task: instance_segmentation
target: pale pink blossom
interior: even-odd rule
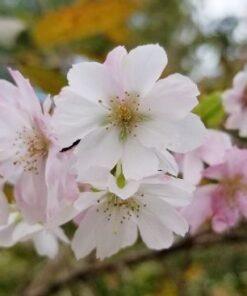
[[[79,175],[83,175],[83,171],[92,166],[106,167],[110,170],[121,160],[124,176],[128,179],[133,179],[137,180],[156,173],[160,170],[176,175],[179,170],[173,156],[168,151],[184,153],[198,147],[202,142],[205,130],[203,124],[197,116],[190,112],[197,104],[198,88],[189,78],[179,74],[174,74],[158,81],[167,63],[166,51],[158,45],[147,45],[137,47],[128,53],[124,47],[118,47],[109,53],[104,63],[86,62],[75,64],[69,72],[68,77],[69,86],[65,87],[55,101],[56,105],[54,116],[54,122],[61,145],[65,147],[69,146],[78,139],[82,139],[75,150],[78,158],[77,166]]]
[[[41,244],[41,237],[46,237],[47,241],[53,249],[47,249],[48,255],[52,256],[56,253],[57,245],[54,235],[63,237],[62,231],[59,227],[74,218],[78,213],[73,205],[79,193],[76,181],[76,176],[71,167],[74,161],[73,151],[60,152],[61,148],[58,144],[51,123],[51,102],[48,96],[43,105],[41,105],[30,84],[19,72],[10,70],[10,72],[16,83],[16,86],[4,80],[0,80],[0,138],[1,142],[0,159],[0,173],[3,177],[3,181],[8,181],[14,184],[15,200],[6,206],[6,201],[2,200],[0,204],[0,211],[5,213],[4,217],[5,223],[2,223],[0,234],[1,238],[0,245],[7,245],[15,243],[29,237],[36,238],[35,243],[38,249],[38,240]],[[45,242],[40,247],[39,253],[45,253]]]
[[[55,157],[51,155],[52,161],[47,160],[47,165],[46,170],[43,170],[43,174],[22,174],[15,186],[15,198],[18,208],[22,213],[22,214],[29,223],[42,223],[50,226],[55,225],[62,225],[74,218],[78,212],[74,207],[74,203],[78,197],[79,193],[78,187],[76,181],[76,176],[71,167],[73,160],[71,152],[68,152],[59,154]]]
[[[218,232],[222,232],[237,225],[242,219],[247,218],[247,150],[241,150],[237,148],[233,148],[225,153],[224,162],[217,165],[211,166],[204,171],[204,177],[214,182],[215,183],[199,187],[198,187],[194,195],[194,199],[190,205],[182,210],[183,215],[190,223],[192,233],[196,232],[204,222],[211,221],[211,224],[214,231]]]
[[[96,189],[92,192],[84,192],[76,203],[77,208],[82,211],[81,220],[72,241],[72,248],[77,258],[84,257],[94,249],[98,258],[102,259],[117,253],[120,249],[134,244],[137,239],[138,233],[138,229],[143,240],[148,247],[156,250],[170,247],[174,241],[174,237],[173,233],[184,236],[188,229],[188,224],[175,208],[182,207],[189,204],[194,187],[185,183],[182,179],[162,175],[144,179],[140,181],[129,180],[121,189],[116,182],[116,178],[103,168],[95,168],[85,174],[85,180]]]
[[[209,166],[215,165],[220,163],[224,160],[224,156],[227,150],[232,147],[231,140],[230,136],[223,132],[216,130],[208,129],[203,144],[198,148],[192,151],[185,154],[177,154],[176,157],[180,167],[180,171],[181,171],[185,180],[195,185],[199,184],[202,178],[202,172],[206,165]]]
[[[243,71],[239,72],[233,79],[233,87],[230,89],[224,92],[223,97],[223,102],[224,108],[228,115],[225,125],[227,129],[234,130],[239,130],[239,134],[242,138],[247,136],[247,66]]]
[[[25,240],[33,240],[36,249],[40,255],[45,255],[54,258],[58,251],[58,240],[68,243],[69,241],[60,226],[68,222],[78,215],[79,211],[73,206],[79,194],[77,184],[75,180],[75,176],[70,169],[71,161],[71,155],[68,153],[58,155],[56,161],[53,161],[51,166],[45,171],[45,175],[29,174],[22,174],[15,185],[14,196],[14,200],[8,203],[2,191],[0,195],[0,211],[1,215],[0,238],[0,246],[4,247],[8,247]],[[56,174],[59,170],[59,176]]]
[[[24,173],[33,174],[39,174],[46,166],[46,161],[49,155],[56,155],[54,151],[59,152],[60,148],[51,127],[51,117],[49,113],[49,96],[42,106],[29,82],[17,71],[9,71],[16,83],[16,86],[5,80],[0,80],[0,139],[1,143],[0,154],[0,173],[8,180],[14,182]]]

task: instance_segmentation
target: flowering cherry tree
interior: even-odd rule
[[[124,47],[119,46],[108,54],[104,63],[84,62],[73,65],[68,74],[68,83],[54,99],[49,96],[41,104],[30,84],[18,71],[9,70],[15,83],[0,81],[0,242],[0,246],[7,247],[26,240],[32,240],[39,254],[54,258],[59,251],[59,241],[69,244],[78,259],[84,257],[95,249],[97,258],[103,259],[116,253],[121,249],[135,243],[139,235],[148,248],[156,250],[170,248],[178,236],[185,236],[187,232],[193,235],[209,224],[214,232],[223,232],[235,226],[247,217],[247,151],[236,146],[231,130],[239,130],[239,137],[247,136],[246,90],[247,86],[246,69],[234,78],[233,88],[223,93],[222,100],[228,115],[225,126],[231,133],[205,128],[203,123],[193,111],[198,102],[199,89],[190,78],[177,73],[161,78],[168,59],[165,50],[157,44],[138,46],[128,53]],[[66,235],[63,226],[69,223],[76,226],[72,235]],[[14,193],[10,197],[5,194],[5,184],[11,184]]]

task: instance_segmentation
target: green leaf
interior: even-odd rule
[[[219,127],[222,123],[224,119],[225,115],[222,103],[221,97],[221,93],[217,92],[208,95],[204,95],[201,99],[198,106],[194,109],[194,113],[195,113],[200,116],[200,117],[204,123],[208,128],[215,128]]]

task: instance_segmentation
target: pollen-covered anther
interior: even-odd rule
[[[28,129],[24,126],[21,130],[17,131],[13,144],[14,149],[16,150],[15,154],[15,158],[12,165],[20,165],[23,167],[24,171],[38,173],[38,161],[47,154],[48,150],[48,142],[45,138],[40,132],[35,129]]]
[[[110,221],[112,218],[112,216],[117,217],[115,216],[117,215],[120,220],[121,225],[125,221],[130,219],[130,218],[134,216],[139,219],[141,209],[145,206],[134,197],[131,197],[125,200],[122,199],[111,193],[107,193],[109,194],[106,196],[104,201],[98,207],[96,211],[98,213],[100,212],[104,214],[107,221]],[[113,212],[117,213],[113,215]]]
[[[107,117],[107,124],[118,128],[120,132],[120,139],[125,140],[128,135],[132,134],[132,131],[138,127],[138,124],[148,117],[147,115],[140,112],[140,108],[139,97],[141,97],[137,94],[132,94],[125,92],[125,97],[119,100],[119,97],[115,97],[110,100],[111,107],[109,109],[110,112]]]

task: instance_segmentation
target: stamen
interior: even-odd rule
[[[126,140],[128,135],[132,134],[133,130],[137,128],[139,123],[150,118],[147,114],[140,113],[139,109],[140,105],[138,98],[141,96],[138,94],[131,94],[125,91],[125,97],[120,100],[118,96],[110,100],[111,108],[109,108],[110,114],[107,115],[105,124],[111,126],[119,128],[119,135],[121,140]]]
[[[227,200],[230,204],[235,203],[237,193],[240,191],[245,192],[247,193],[247,187],[243,180],[241,175],[236,175],[235,177],[222,179],[220,183],[223,187],[225,195]]]
[[[113,193],[109,193],[105,196],[104,201],[98,205],[96,212],[98,213],[101,212],[105,217],[106,220],[110,222],[111,220],[114,224],[115,221],[112,221],[113,217],[115,218],[119,216],[120,220],[117,220],[122,224],[126,221],[133,217],[139,218],[142,207],[146,207],[146,204],[143,204],[138,201],[134,196],[124,200],[118,197],[114,194]],[[115,214],[117,215],[112,215],[113,212],[117,213]]]
[[[15,153],[16,157],[13,161],[13,165],[21,165],[25,171],[32,172],[38,174],[38,160],[45,156],[48,151],[48,142],[40,132],[35,129],[28,129],[24,126],[22,129],[16,132],[16,138],[14,139],[13,146],[16,151]]]

